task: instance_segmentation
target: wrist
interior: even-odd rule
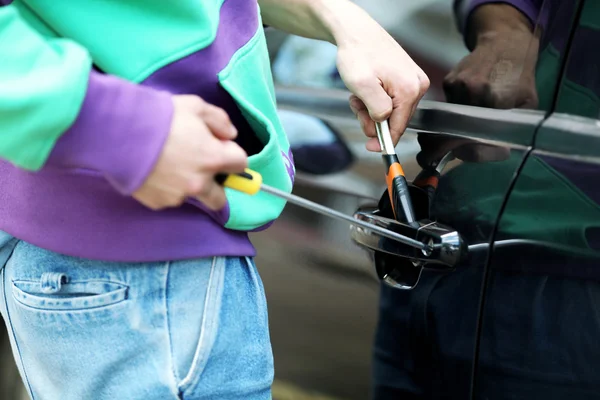
[[[506,4],[486,4],[478,7],[472,12],[467,22],[466,33],[466,39],[467,45],[471,50],[478,45],[492,41],[504,36],[516,34],[522,35],[527,33],[531,34],[533,30],[533,26],[527,17],[513,6]]]
[[[325,33],[326,40],[340,47],[345,46],[350,46],[362,41],[368,36],[368,32],[374,29],[382,30],[368,14],[361,8],[355,4],[347,0],[311,0],[311,8],[314,16],[321,24]]]

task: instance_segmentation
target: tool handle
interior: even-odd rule
[[[413,182],[413,186],[414,185],[424,190],[427,194],[429,201],[430,206],[433,202],[433,201],[437,187],[439,183],[440,173],[435,169],[428,169],[430,168],[422,170]]]
[[[409,191],[404,172],[399,162],[397,155],[393,154],[384,154],[382,157],[387,168],[386,177],[386,181],[392,207],[396,220],[403,220],[411,224],[416,222],[415,214],[412,205]]]
[[[260,191],[263,180],[261,175],[257,172],[249,169],[245,169],[245,172],[232,174],[217,174],[215,177],[216,182],[225,187],[233,189],[250,195],[254,195]]]

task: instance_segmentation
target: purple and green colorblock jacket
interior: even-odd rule
[[[157,160],[170,128],[173,110],[171,94],[194,94],[226,110],[240,133],[238,141],[250,155],[249,167],[261,173],[266,184],[291,192],[294,170],[289,144],[277,114],[273,84],[259,7],[256,0],[180,0],[172,3],[162,0],[54,0],[0,0],[0,160],[0,226],[0,230],[43,248],[73,256],[112,261],[152,261],[214,256],[253,256],[255,251],[246,232],[263,228],[280,215],[285,202],[261,193],[254,196],[227,190],[228,206],[216,213],[191,199],[181,207],[158,211],[147,209],[130,196],[145,180]]]

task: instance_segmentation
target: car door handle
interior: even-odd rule
[[[395,241],[363,228],[354,226],[350,227],[352,240],[360,246],[374,252],[377,275],[388,285],[400,289],[409,290],[416,287],[423,269],[436,270],[443,272],[453,271],[460,263],[469,259],[470,265],[484,263],[490,250],[490,242],[467,244],[456,230],[439,223],[420,219],[418,228],[383,216],[377,207],[362,207],[354,214],[354,218],[379,226],[428,245],[428,251]],[[496,240],[493,245],[494,251],[519,258],[526,252],[533,255],[536,249],[541,254],[577,254],[582,263],[587,261],[596,266],[599,257],[597,253],[574,246],[521,238]],[[536,267],[535,262],[528,266],[528,273],[547,273],[545,264],[541,269]],[[387,264],[388,272],[394,268],[394,276],[381,275],[382,263]],[[571,271],[561,271],[568,277]]]
[[[420,220],[417,227],[382,216],[377,208],[370,208],[361,208],[354,214],[354,218],[363,221],[373,224],[426,244],[429,249],[423,250],[383,237],[370,230],[356,226],[350,227],[352,240],[361,246],[373,251],[410,259],[414,263],[421,264],[426,268],[451,270],[467,257],[468,250],[466,244],[457,231],[440,223],[427,220]]]

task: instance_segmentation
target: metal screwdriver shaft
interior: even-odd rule
[[[377,233],[382,236],[402,243],[421,250],[426,250],[430,247],[419,241],[396,233],[387,229],[356,219],[337,211],[297,196],[284,192],[272,187],[262,184],[261,191],[265,192],[284,199],[290,203],[308,209],[326,216],[334,218]]]

